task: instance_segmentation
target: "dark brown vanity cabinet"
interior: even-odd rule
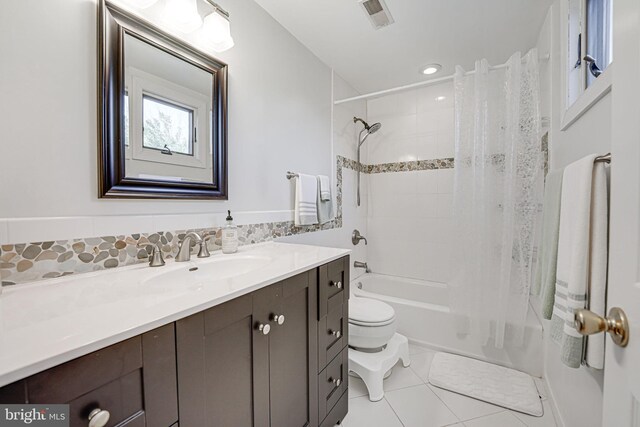
[[[106,426],[149,427],[178,427],[213,427],[302,427],[333,426],[345,417],[347,408],[349,257],[344,257],[198,313],[0,388],[0,403],[70,403],[71,426],[86,426],[92,410],[109,411],[110,417]]]
[[[317,396],[317,270],[314,269],[177,322],[177,341],[178,379],[181,427],[229,426],[238,427],[301,427],[318,425]]]

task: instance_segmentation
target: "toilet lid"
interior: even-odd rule
[[[365,324],[388,324],[395,318],[395,310],[389,305],[380,301],[368,298],[352,297],[349,302],[349,321],[360,325]]]

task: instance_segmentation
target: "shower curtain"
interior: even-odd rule
[[[510,58],[505,67],[491,69],[486,59],[476,61],[474,73],[467,73],[458,66],[454,77],[455,99],[455,177],[454,196],[455,244],[455,270],[451,281],[452,297],[451,305],[457,316],[459,331],[487,345],[492,343],[496,348],[503,348],[506,342],[515,345],[522,344],[532,278],[536,237],[540,225],[543,179],[543,160],[541,148],[539,105],[538,56],[535,48],[523,57],[518,52]]]

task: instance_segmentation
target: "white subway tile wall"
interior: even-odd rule
[[[371,269],[377,273],[441,282],[449,281],[452,268],[452,231],[453,169],[442,169],[370,174],[366,178],[368,185],[368,231],[369,235],[368,262]],[[367,140],[368,162],[374,164],[448,158],[454,157],[454,130],[453,87],[451,82],[368,100],[368,123],[382,122],[382,129]]]

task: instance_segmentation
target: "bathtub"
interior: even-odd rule
[[[496,349],[492,346],[484,346],[467,336],[458,334],[456,329],[454,316],[449,307],[449,293],[447,284],[371,273],[367,273],[351,281],[351,292],[353,296],[372,298],[388,303],[393,307],[396,313],[397,331],[406,336],[414,343],[440,350],[463,355],[514,368],[538,377],[542,377],[543,345],[543,333],[542,326],[532,309],[529,310],[525,328],[524,345],[519,348]]]

